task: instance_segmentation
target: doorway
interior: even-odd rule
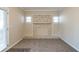
[[[1,9],[0,10],[0,51],[4,50],[7,46],[7,37],[8,39],[7,32],[7,12],[5,10]]]

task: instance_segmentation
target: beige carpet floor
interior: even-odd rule
[[[67,44],[61,40],[59,39],[25,39],[23,40],[16,45],[12,48],[10,49],[22,49],[20,48],[24,49],[22,48],[26,49],[30,49],[29,53],[30,52],[76,52],[76,50],[71,47]],[[9,49],[8,52],[10,51]],[[22,50],[21,52],[23,52]],[[17,51],[16,50],[16,52],[17,52]],[[27,51],[26,50],[26,52],[27,52]]]

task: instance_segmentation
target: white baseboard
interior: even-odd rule
[[[16,41],[13,45],[9,46],[4,50],[1,52],[6,52],[7,51],[18,43],[22,40],[24,39],[19,39],[21,40]]]
[[[79,49],[73,45],[68,42],[61,37],[59,38],[62,40],[73,48],[77,51],[79,52]]]
[[[39,37],[27,36],[28,35],[24,36],[24,39],[50,39],[55,38],[59,38],[58,35],[54,35],[54,34],[50,37],[41,37],[41,38]]]

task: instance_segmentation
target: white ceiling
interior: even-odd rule
[[[63,10],[64,7],[21,7],[21,9],[23,9],[25,11],[59,11]]]

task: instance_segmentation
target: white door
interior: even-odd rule
[[[0,9],[0,51],[4,50],[7,46],[7,13],[5,11]]]

